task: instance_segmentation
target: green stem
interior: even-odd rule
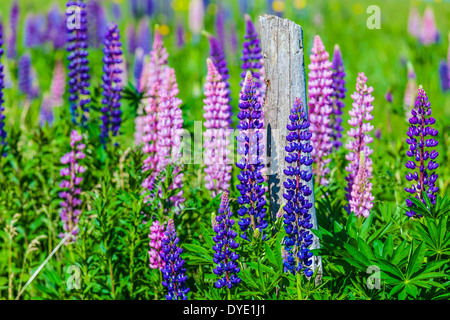
[[[300,287],[301,289],[301,274],[299,273],[296,274],[296,278],[297,292],[298,300],[303,300],[303,298],[302,293]]]

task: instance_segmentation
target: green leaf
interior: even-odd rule
[[[367,267],[367,266],[371,265],[370,261],[361,253],[356,248],[349,244],[346,244],[345,247],[347,250],[352,256],[354,258],[358,261],[362,263]]]
[[[362,238],[358,237],[357,241],[359,250],[369,259],[376,259],[376,258],[369,246],[366,243]]]
[[[414,251],[412,255],[410,260],[409,260],[406,272],[406,277],[409,279],[413,273],[417,271],[419,268],[423,260],[424,254],[422,251],[423,242],[419,244],[419,245]]]

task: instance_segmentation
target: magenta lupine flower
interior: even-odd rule
[[[50,98],[52,107],[58,106],[62,106],[63,102],[63,96],[65,91],[66,79],[65,69],[62,60],[58,59],[55,63],[50,90]]]
[[[418,10],[416,6],[411,6],[408,21],[408,32],[414,37],[418,39],[420,37],[421,31],[421,18]]]
[[[375,128],[369,122],[374,118],[371,114],[373,107],[372,103],[374,99],[372,95],[373,87],[367,87],[367,78],[363,73],[359,73],[356,86],[356,90],[351,96],[354,101],[352,105],[354,107],[349,112],[351,119],[347,122],[353,127],[347,133],[349,137],[354,138],[345,145],[349,152],[345,157],[350,162],[345,169],[350,173],[346,178],[348,184],[345,189],[347,198],[349,203],[345,208],[349,214],[353,212],[357,216],[363,215],[364,217],[368,217],[372,206],[373,198],[370,193],[372,186],[370,182],[372,175],[372,161],[370,156],[374,151],[368,146],[373,140],[369,133]]]
[[[162,251],[162,246],[161,241],[164,236],[164,230],[165,232],[164,226],[160,224],[158,220],[155,220],[150,228],[150,232],[149,237],[151,241],[149,245],[150,247],[149,255],[150,269],[160,269],[165,266],[165,262],[162,259],[160,255]]]
[[[333,129],[331,136],[335,150],[338,150],[342,144],[340,140],[342,137],[342,132],[344,129],[341,124],[343,111],[342,110],[345,106],[343,101],[345,98],[347,89],[345,87],[345,75],[341,52],[339,46],[335,44],[331,68],[333,73],[332,76],[333,81],[332,85],[333,91],[332,98],[333,96],[333,115],[331,125]]]
[[[438,168],[439,164],[435,160],[439,154],[435,149],[439,142],[434,138],[439,134],[437,130],[430,127],[437,121],[431,115],[432,109],[426,93],[420,85],[417,98],[409,120],[410,126],[407,133],[408,137],[406,140],[409,146],[409,150],[405,154],[413,160],[408,160],[405,165],[409,169],[413,171],[406,174],[406,179],[412,182],[411,187],[405,187],[405,191],[411,194],[406,200],[406,204],[411,210],[406,212],[408,217],[413,217],[418,214],[414,211],[415,204],[411,200],[412,196],[426,204],[424,197],[425,192],[434,206],[436,199],[436,193],[440,190],[436,183],[438,176],[434,170]],[[419,172],[415,171],[417,168]]]
[[[204,160],[206,165],[204,170],[206,174],[205,180],[206,182],[205,186],[208,190],[212,190],[213,197],[220,193],[228,190],[230,186],[231,174],[232,167],[228,162],[228,156],[230,152],[227,148],[229,144],[230,131],[227,130],[229,126],[231,116],[229,102],[224,82],[214,65],[211,59],[207,59],[208,74],[205,85],[204,114],[205,121],[204,125],[206,129],[204,136],[205,157]]]
[[[433,44],[438,42],[440,37],[439,32],[437,29],[433,11],[432,11],[431,7],[427,7],[424,13],[424,15],[422,21],[421,29],[420,40],[423,45],[428,45]]]
[[[328,185],[327,176],[331,170],[326,165],[332,160],[327,158],[331,152],[333,147],[331,139],[331,135],[333,131],[331,125],[331,115],[333,111],[333,101],[332,97],[333,91],[332,85],[333,81],[332,77],[331,64],[328,53],[325,48],[320,37],[316,34],[311,56],[311,63],[308,67],[310,71],[308,83],[309,109],[309,120],[311,124],[310,131],[312,134],[311,142],[313,149],[311,154],[315,167],[313,170],[320,185]]]
[[[81,191],[80,184],[84,179],[80,176],[85,172],[85,168],[79,164],[78,160],[84,159],[85,155],[83,152],[85,146],[82,142],[82,136],[75,129],[71,133],[70,141],[71,151],[63,156],[61,159],[61,163],[67,167],[61,168],[60,175],[65,179],[60,182],[60,187],[64,190],[58,194],[62,200],[61,205],[60,217],[63,223],[63,226],[65,233],[60,233],[59,237],[63,238],[69,233],[73,234],[72,241],[75,241],[78,230],[76,227],[81,213],[81,206],[82,202],[80,198]]]

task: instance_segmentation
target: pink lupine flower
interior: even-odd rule
[[[420,37],[421,31],[421,18],[418,10],[417,7],[411,6],[408,21],[408,31],[413,37],[418,38]]]
[[[352,139],[345,145],[349,152],[345,157],[350,162],[345,169],[350,173],[346,178],[348,185],[345,189],[349,205],[345,207],[349,214],[353,211],[356,216],[362,215],[367,218],[371,207],[370,202],[374,200],[370,193],[371,185],[369,181],[372,176],[372,161],[370,156],[374,151],[368,146],[373,140],[369,133],[375,128],[369,122],[374,118],[371,114],[373,107],[371,103],[375,100],[372,95],[373,87],[367,87],[367,78],[363,73],[359,73],[356,86],[356,90],[351,96],[354,101],[352,105],[353,109],[348,112],[351,118],[348,122],[352,127],[347,133]]]
[[[189,5],[188,22],[189,28],[192,33],[197,37],[200,33],[203,28],[204,22],[204,7],[203,0],[191,0]]]
[[[208,190],[212,190],[213,197],[222,192],[228,191],[230,184],[232,167],[228,162],[228,156],[230,152],[227,148],[229,144],[230,131],[228,129],[231,115],[228,96],[225,83],[213,63],[208,57],[207,61],[208,73],[205,85],[204,114],[206,130],[204,134],[205,142],[204,141],[205,153],[205,170],[206,175],[205,179],[206,183],[205,186]]]
[[[161,241],[164,236],[164,230],[165,232],[164,226],[160,224],[158,220],[155,220],[150,228],[150,232],[149,236],[150,240],[149,247],[150,245],[150,251],[148,251],[150,258],[149,256],[150,265],[149,265],[151,269],[160,269],[165,266],[165,263],[160,256],[162,246]]]
[[[404,102],[405,116],[407,120],[411,117],[411,111],[414,106],[415,102],[415,98],[417,90],[417,85],[416,76],[413,65],[409,60],[407,63],[407,79],[408,77],[407,85],[405,91],[404,98]]]
[[[320,185],[327,185],[328,181],[326,177],[330,171],[327,165],[332,159],[327,159],[334,145],[331,140],[331,135],[333,131],[331,125],[331,115],[333,111],[333,101],[332,96],[333,92],[332,85],[333,81],[332,78],[331,63],[329,59],[329,55],[324,46],[320,37],[316,35],[314,41],[309,68],[308,92],[309,98],[309,119],[311,124],[310,131],[312,134],[311,142],[313,149],[311,155],[315,164],[314,172]]]
[[[424,14],[421,27],[420,40],[422,44],[427,45],[433,44],[439,41],[439,32],[437,29],[433,11],[432,11],[431,7],[427,7],[424,13]]]
[[[63,97],[65,90],[66,79],[65,68],[61,59],[58,59],[55,64],[52,80],[50,88],[50,93],[51,105],[55,107],[58,106],[62,106],[63,102]]]

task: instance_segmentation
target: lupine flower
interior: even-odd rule
[[[114,20],[117,21],[121,20],[122,15],[121,10],[121,8],[119,4],[114,2],[112,5],[112,9],[111,9]]]
[[[242,87],[247,71],[251,72],[254,80],[255,86],[258,92],[260,99],[260,104],[263,105],[265,96],[266,88],[264,80],[264,71],[263,62],[262,49],[260,45],[260,41],[259,36],[249,15],[245,14],[246,26],[246,31],[244,38],[242,53],[242,57],[241,58],[242,62],[241,69],[242,67],[241,78],[242,78],[241,85]],[[261,121],[265,120],[264,119],[264,113],[262,109]]]
[[[51,126],[53,123],[53,118],[54,120],[53,113],[53,108],[52,99],[50,95],[48,94],[44,94],[42,102],[40,109],[39,118],[39,123],[41,127],[45,125],[47,123]]]
[[[385,95],[385,98],[387,102],[391,103],[393,102],[393,98],[392,91],[389,89],[388,89]]]
[[[136,40],[135,28],[133,24],[129,23],[126,27],[126,35],[128,50],[129,53],[134,53],[136,50],[137,49]]]
[[[37,25],[36,22],[35,16],[31,14],[27,14],[25,18],[24,27],[24,43],[26,48],[31,48],[39,45],[40,43],[39,41],[41,36]]]
[[[150,267],[152,269],[160,269],[165,266],[165,263],[161,257],[162,247],[161,241],[164,235],[164,227],[160,224],[158,220],[155,220],[150,228],[150,232],[149,237],[151,241],[149,245],[150,247],[149,255]]]
[[[369,133],[375,128],[369,122],[374,118],[371,114],[373,107],[372,103],[374,99],[372,95],[373,87],[367,87],[367,78],[363,73],[359,73],[356,86],[356,90],[351,96],[354,101],[352,110],[348,111],[351,118],[348,122],[352,127],[347,133],[349,137],[354,138],[345,145],[349,152],[345,157],[350,162],[345,169],[350,173],[346,178],[348,185],[344,190],[347,192],[346,196],[349,203],[345,208],[349,214],[353,212],[357,216],[363,216],[367,218],[373,205],[374,198],[371,194],[372,184],[369,182],[372,177],[372,160],[370,156],[374,151],[368,146],[373,140]]]
[[[207,59],[208,74],[206,80],[205,86],[204,113],[206,131],[204,135],[205,140],[204,145],[205,149],[205,171],[206,175],[205,180],[206,182],[205,187],[209,190],[213,191],[212,195],[215,196],[222,191],[226,191],[230,188],[231,172],[232,168],[228,161],[228,156],[230,152],[227,148],[229,141],[230,132],[227,130],[229,126],[231,116],[229,103],[223,80],[211,60]]]
[[[4,52],[3,47],[3,26],[1,22],[0,23],[0,146],[2,151],[6,145],[6,140],[7,134],[5,128],[5,117],[4,113],[5,109],[3,105],[4,101],[3,96],[3,89],[5,88],[4,81],[4,67],[1,61]],[[4,157],[7,155],[6,152],[2,152],[2,156]]]
[[[188,22],[189,28],[192,33],[193,33],[194,37],[198,37],[198,36],[203,28],[204,12],[203,0],[193,0],[189,2]]]
[[[419,86],[417,99],[409,120],[410,126],[407,133],[408,137],[406,141],[409,146],[409,150],[405,154],[413,160],[408,160],[405,165],[410,171],[405,176],[408,181],[413,181],[411,187],[405,187],[405,191],[411,194],[406,200],[406,204],[411,210],[406,213],[409,218],[418,215],[414,210],[415,204],[409,199],[413,196],[421,201],[425,204],[424,194],[425,192],[434,206],[436,199],[436,193],[440,190],[436,183],[438,176],[435,171],[439,165],[435,160],[439,154],[435,149],[439,142],[434,138],[439,134],[437,130],[431,127],[435,122],[435,118],[431,116],[432,109],[426,93],[421,85]]]
[[[46,40],[52,42],[54,49],[61,49],[65,46],[66,40],[66,22],[63,14],[60,10],[57,4],[53,4],[48,12],[47,17],[47,23]]]
[[[424,14],[421,27],[422,27],[419,41],[420,40],[422,44],[427,45],[433,44],[438,42],[440,37],[439,32],[437,29],[433,11],[432,11],[431,7],[427,7],[424,13]]]
[[[108,26],[108,30],[105,36],[104,44],[103,71],[104,73],[102,77],[103,82],[102,86],[103,90],[102,94],[103,96],[102,102],[103,106],[101,109],[102,114],[101,119],[102,123],[100,127],[101,131],[100,139],[105,148],[110,136],[118,136],[121,123],[121,117],[120,102],[122,89],[120,76],[123,71],[120,67],[122,63],[122,52],[120,38],[120,32],[117,25],[112,21]]]
[[[308,82],[309,110],[310,131],[312,135],[311,141],[313,148],[311,155],[315,164],[314,172],[320,185],[328,185],[327,175],[329,174],[330,170],[327,165],[331,161],[328,157],[332,150],[333,146],[331,139],[332,132],[331,119],[331,115],[333,111],[333,86],[332,72],[330,68],[332,64],[329,60],[329,55],[324,46],[318,34],[315,38],[311,56],[311,64],[307,67],[310,69]]]
[[[154,7],[153,0],[146,0],[146,2],[145,13],[150,17],[152,16],[154,9]]]
[[[346,106],[343,101],[345,98],[347,89],[345,87],[345,75],[341,52],[339,46],[335,44],[334,51],[332,62],[331,69],[333,73],[332,76],[333,81],[332,85],[333,91],[332,98],[333,96],[333,115],[331,125],[333,129],[331,136],[335,150],[338,150],[342,144],[340,140],[342,137],[342,132],[344,129],[341,124],[342,120],[341,116],[343,113],[342,109]]]
[[[89,47],[98,48],[103,43],[105,34],[107,33],[108,27],[105,10],[98,0],[89,0],[86,5],[87,18],[87,22],[88,42]]]
[[[75,124],[81,124],[83,127],[86,123],[87,117],[89,110],[89,105],[91,101],[89,97],[90,93],[89,89],[90,83],[88,60],[87,42],[86,9],[85,11],[86,5],[82,0],[78,0],[74,1],[68,1],[66,7],[78,6],[79,10],[79,26],[72,28],[68,27],[67,51],[70,53],[68,57],[69,63],[68,67],[69,71],[68,75],[69,81],[69,93],[70,109],[72,117],[72,122]],[[66,13],[68,17],[76,13],[70,10]]]
[[[225,11],[222,5],[219,4],[218,7],[215,18],[215,31],[217,35],[217,38],[224,52],[226,51],[225,30]]]
[[[27,54],[22,55],[20,59],[19,58],[18,69],[18,82],[19,90],[28,97],[31,97],[32,93],[32,87],[31,64],[31,57],[29,53],[25,53]]]
[[[133,69],[133,73],[136,85],[139,87],[139,92],[142,92],[140,82],[140,80],[144,70],[144,52],[142,48],[137,48],[134,55]],[[148,79],[148,76],[145,78],[143,79]]]
[[[259,97],[250,71],[248,71],[244,84],[244,87],[240,95],[238,119],[240,120],[237,128],[240,132],[237,138],[237,152],[242,156],[236,164],[241,171],[238,177],[240,184],[236,186],[240,193],[238,200],[240,207],[237,213],[242,218],[238,223],[242,232],[241,237],[246,240],[250,241],[247,235],[247,230],[253,231],[253,233],[262,233],[265,240],[265,228],[269,225],[264,219],[266,211],[266,199],[265,195],[266,189],[263,184],[265,180],[261,172],[264,167],[262,160],[264,147],[262,143],[263,138],[261,118],[261,105],[259,101]]]
[[[130,0],[130,6],[131,12],[134,18],[135,19],[139,19],[140,15],[140,11],[139,6],[140,1],[138,0]]]
[[[51,103],[53,107],[58,106],[62,106],[63,102],[63,96],[65,91],[66,79],[65,71],[64,66],[62,60],[58,59],[55,63],[50,89],[51,99]]]
[[[162,239],[162,251],[160,255],[165,264],[161,269],[163,278],[162,285],[168,289],[168,293],[166,295],[166,300],[187,300],[187,293],[191,290],[184,285],[188,277],[185,275],[186,271],[184,267],[185,260],[180,257],[183,251],[178,245],[179,239],[176,232],[173,220],[169,219],[166,230]]]
[[[63,156],[61,159],[61,163],[68,166],[61,169],[60,174],[64,180],[59,184],[63,191],[59,193],[59,197],[62,198],[60,215],[65,233],[60,233],[59,237],[64,238],[69,233],[73,234],[72,240],[75,241],[75,238],[78,233],[78,229],[76,228],[81,212],[81,206],[82,202],[80,198],[81,190],[80,186],[79,186],[83,179],[80,175],[85,172],[85,168],[79,164],[78,160],[84,159],[85,155],[83,152],[85,145],[81,143],[82,137],[75,129],[71,133],[70,141],[71,151]]]
[[[412,64],[409,60],[407,63],[407,78],[408,78],[404,96],[404,106],[406,119],[409,119],[411,115],[411,109],[413,108],[415,99],[414,101],[415,93],[417,92],[417,88],[416,75]]]
[[[236,261],[240,255],[233,251],[237,249],[239,245],[235,240],[237,233],[233,229],[234,221],[232,218],[233,214],[229,206],[228,193],[224,192],[222,195],[220,207],[217,215],[213,221],[213,229],[216,235],[212,238],[216,244],[212,247],[215,252],[213,260],[216,266],[212,271],[221,278],[215,283],[216,288],[221,288],[227,286],[230,290],[233,286],[237,286],[241,281],[238,275],[240,269]]]
[[[16,59],[17,55],[17,32],[19,17],[19,7],[18,2],[19,1],[15,0],[12,6],[10,14],[10,18],[9,20],[11,33],[10,34],[8,44],[7,57],[10,59]]]
[[[284,183],[287,192],[282,195],[288,201],[283,208],[285,212],[284,217],[285,231],[286,229],[285,244],[286,257],[284,260],[285,269],[293,274],[303,271],[306,276],[310,277],[314,272],[308,268],[312,263],[311,258],[313,255],[309,248],[313,241],[313,235],[309,230],[312,228],[311,217],[309,210],[312,206],[307,197],[311,195],[313,191],[306,184],[312,180],[312,174],[301,168],[311,166],[313,161],[310,154],[313,149],[310,143],[310,139],[312,135],[308,130],[310,124],[307,119],[306,109],[303,107],[300,99],[296,98],[289,117],[290,123],[286,127],[289,132],[286,138],[289,144],[284,148],[288,154],[285,158],[288,165],[284,172],[288,177]]]
[[[421,29],[421,18],[418,10],[415,6],[411,6],[408,21],[408,31],[413,37],[418,38],[420,37]]]
[[[176,43],[178,48],[182,48],[184,46],[185,42],[185,33],[183,25],[181,22],[178,22],[177,24],[176,35],[177,35],[176,39]]]
[[[224,51],[221,45],[217,39],[213,36],[209,34],[206,34],[209,40],[210,48],[209,56],[213,63],[215,67],[221,76],[225,84],[225,87],[229,96],[230,96],[230,92],[229,87],[230,85],[228,80],[230,76],[229,75],[229,71],[228,69]]]
[[[236,27],[235,23],[232,23],[229,30],[230,44],[232,53],[235,54],[238,49],[239,43],[238,45],[238,40]]]
[[[30,72],[31,82],[31,89],[30,93],[29,98],[32,99],[36,98],[40,93],[40,88],[37,74],[36,70],[32,65],[31,68]]]
[[[144,50],[144,54],[150,52],[152,46],[151,39],[151,34],[149,20],[147,17],[144,17],[139,23],[137,27],[136,40],[135,38],[136,43],[136,47],[140,47]]]
[[[440,62],[439,67],[439,72],[441,87],[444,92],[450,89],[450,80],[448,75],[449,73],[448,66],[445,60],[443,58]]]

